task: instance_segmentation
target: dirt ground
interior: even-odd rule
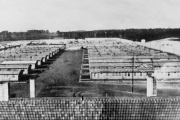
[[[37,89],[36,94],[39,97],[77,97],[84,96],[88,97],[93,96],[93,97],[104,96],[138,96],[145,96],[142,94],[140,94],[137,92],[141,91],[145,91],[141,89],[135,89],[136,93],[137,94],[131,94],[131,87],[130,85],[126,86],[120,85],[116,85],[112,84],[112,85],[107,84],[95,83],[90,83],[92,82],[87,83],[79,82],[79,78],[81,62],[82,58],[82,51],[80,50],[78,51],[66,51],[53,62],[48,70],[41,74],[39,75],[41,76],[36,79],[36,85]]]
[[[99,82],[95,83],[91,82],[79,82],[79,77],[81,64],[82,56],[82,52],[81,50],[77,50],[75,51],[65,51],[55,59],[51,62],[49,69],[41,73],[40,73],[38,78],[36,78],[36,97],[82,97],[80,96],[89,97],[94,97],[107,96],[116,97],[114,96],[123,97],[145,97],[146,95],[146,82],[136,85],[136,83],[135,82],[134,89],[134,93],[131,92],[132,88],[131,83],[127,85],[120,85],[123,83],[115,83],[117,82],[109,83],[103,83]],[[180,82],[178,83],[158,83],[158,96],[166,97],[169,96],[179,96],[180,94]],[[11,97],[29,97],[29,85],[27,84],[17,84],[15,85],[10,85],[13,86],[10,91],[11,95]]]

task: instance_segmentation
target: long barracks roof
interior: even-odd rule
[[[22,71],[24,70],[16,69],[0,69],[0,75],[14,75],[18,74]]]
[[[31,60],[35,61],[39,61],[43,59],[42,57],[36,58],[25,58],[21,57],[23,58],[4,58],[5,61],[31,61]]]
[[[143,63],[133,63],[135,64],[131,63],[93,63],[89,64],[89,67],[120,67],[131,66],[129,67],[134,66],[139,66]],[[145,63],[148,64],[153,64],[153,66],[161,66],[157,63]]]
[[[18,64],[20,65],[12,64],[0,64],[0,69],[5,68],[14,68],[12,69],[21,68],[28,68],[32,65],[28,64]]]
[[[110,56],[112,55],[98,56],[100,55],[94,56],[96,55],[90,56],[91,55],[87,56],[90,58],[88,59],[132,59],[134,57],[134,58],[147,59],[165,59],[169,58],[173,59],[177,59],[177,57],[176,56]]]
[[[128,72],[142,72],[136,69],[134,69],[130,68],[132,69],[128,68],[130,69],[127,68],[125,69],[114,69],[116,70],[112,69],[94,69],[89,71],[92,73],[117,73],[121,72],[119,73]]]
[[[4,61],[0,64],[36,64],[38,62],[36,61]]]

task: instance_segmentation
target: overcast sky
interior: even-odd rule
[[[0,31],[6,30],[11,31],[26,31],[32,29],[39,29],[50,30],[52,33],[58,30],[63,31],[86,30],[109,29],[115,29],[138,28],[169,28],[180,28],[180,0],[0,0]]]

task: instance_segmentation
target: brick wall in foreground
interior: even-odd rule
[[[38,99],[33,99],[11,100],[7,102],[0,102],[0,120],[180,120],[180,98],[84,98],[83,101],[80,97],[75,99],[67,98],[40,98]]]

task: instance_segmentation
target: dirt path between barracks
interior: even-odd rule
[[[79,83],[79,76],[81,64],[82,56],[82,51],[78,50],[80,51],[66,51],[53,62],[50,66],[49,70],[47,70],[43,73],[36,79],[36,89],[40,89],[36,91],[36,95],[39,97],[73,97],[85,96],[89,97],[91,96],[95,97],[102,96],[140,96],[144,96],[143,94],[145,94],[144,88],[138,90],[134,90],[137,92],[138,91],[142,93],[142,94],[128,94],[132,87],[128,86],[120,86],[104,84],[88,83]],[[122,91],[127,91],[127,94],[126,92]]]

